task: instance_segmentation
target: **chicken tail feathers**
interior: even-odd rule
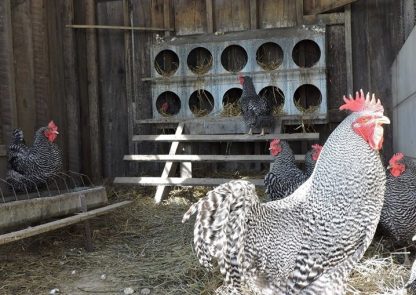
[[[24,132],[20,129],[17,128],[13,130],[12,136],[10,144],[24,144],[25,142],[23,133]]]
[[[196,203],[192,205],[184,215],[182,222],[186,222],[192,215],[196,213],[196,219],[194,229],[194,245],[197,256],[201,265],[208,268],[212,268],[212,258],[216,259],[221,272],[225,277],[225,281],[236,286],[240,286],[243,263],[244,241],[246,226],[246,216],[251,209],[253,205],[259,202],[254,185],[248,181],[240,180],[234,180],[219,186],[207,193],[207,195]]]

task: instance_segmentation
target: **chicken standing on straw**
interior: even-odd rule
[[[383,141],[383,124],[389,124],[390,120],[384,114],[384,109],[379,100],[364,95],[362,91],[353,98],[344,98],[345,103],[339,109],[353,111],[331,134],[323,147],[311,177],[292,194],[284,199],[266,203],[259,202],[254,185],[247,181],[237,180],[220,185],[191,207],[184,215],[183,222],[187,221],[191,215],[196,214],[194,233],[194,244],[197,257],[202,265],[208,267],[212,267],[212,260],[216,260],[221,272],[224,276],[224,284],[217,290],[217,294],[241,294],[248,289],[248,294],[317,294],[323,295],[345,294],[347,278],[372,241],[382,208],[385,190],[385,172],[379,154]]]

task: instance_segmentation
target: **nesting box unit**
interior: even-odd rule
[[[282,114],[293,115],[308,113],[319,119],[326,119],[327,111],[325,41],[325,27],[315,26],[305,26],[297,28],[273,29],[177,38],[154,45],[151,49],[151,56],[153,61],[152,86],[153,118],[171,117],[187,119],[198,117],[219,115],[225,104],[237,101],[241,95],[241,88],[237,76],[240,74],[252,76],[257,92],[269,98]]]

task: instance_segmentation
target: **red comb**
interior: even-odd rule
[[[389,161],[389,163],[392,167],[397,161],[401,161],[399,160],[403,159],[404,155],[403,153],[396,153],[396,155],[395,153]]]
[[[276,145],[280,143],[280,139],[273,139],[270,143],[270,145]]]
[[[384,112],[384,109],[379,99],[376,99],[375,95],[373,94],[370,99],[370,93],[368,93],[365,97],[363,90],[360,90],[360,92],[356,92],[356,95],[354,99],[351,95],[348,99],[345,95],[343,98],[345,104],[339,107],[340,110],[349,110],[353,112],[358,112],[366,110],[370,111],[379,112]]]
[[[53,120],[51,120],[48,125],[49,130],[50,129],[54,129],[57,130],[58,128],[56,124],[55,124]]]
[[[318,144],[315,144],[311,146],[313,148],[311,149],[317,150],[321,150],[322,149],[322,145]]]

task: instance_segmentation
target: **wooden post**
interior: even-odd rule
[[[12,26],[11,17],[11,11],[10,0],[0,1],[0,25],[2,28],[0,31],[0,65],[1,63],[0,72],[0,103],[1,107],[0,112],[1,135],[0,142],[7,143],[13,128],[17,126],[17,109],[16,104],[15,81],[13,46]]]
[[[257,0],[250,0],[250,28],[253,30],[258,28],[257,21]]]
[[[213,18],[213,0],[206,0],[206,8],[207,26],[207,32],[209,33],[213,33],[214,29]]]
[[[92,241],[91,230],[89,220],[86,220],[82,223],[84,223],[84,232],[85,244],[85,248],[88,252],[92,252],[94,249]],[[87,211],[87,206],[85,196],[84,194],[81,194],[79,198],[80,198],[80,202],[81,210],[82,213],[86,213]]]
[[[351,4],[349,4],[345,6],[345,10],[344,14],[345,20],[344,24],[345,38],[346,61],[346,68],[347,88],[347,93],[349,94],[353,94],[354,89],[353,82],[353,69],[352,50],[352,46],[351,23]]]
[[[96,30],[94,29],[89,29],[86,33],[87,65],[88,87],[89,113],[90,132],[91,174],[93,181],[98,181],[102,179],[101,147],[100,115],[99,105],[98,82],[97,50]],[[96,0],[85,0],[86,24],[96,24],[96,19],[95,13],[96,9]]]
[[[81,160],[80,156],[81,152],[80,104],[79,100],[77,66],[77,60],[75,38],[73,29],[65,28],[63,34],[63,46],[64,70],[65,90],[65,94],[67,126],[68,150],[68,169],[75,171],[81,171]],[[74,23],[74,9],[73,0],[64,0],[64,6],[63,23]]]
[[[129,154],[134,153],[134,145],[132,140],[133,134],[134,125],[133,106],[134,99],[133,82],[133,61],[132,38],[135,31],[127,31],[127,29],[124,33],[124,41],[125,59],[126,81],[127,115],[128,137],[128,146]],[[133,26],[131,17],[132,11],[132,7],[131,0],[123,0],[123,10],[124,26]],[[134,164],[129,163],[129,170],[133,170]]]

